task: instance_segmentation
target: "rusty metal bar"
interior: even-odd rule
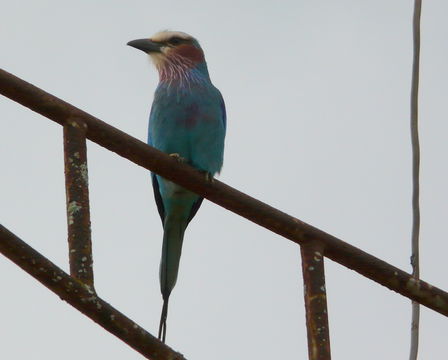
[[[176,183],[207,198],[211,201],[264,227],[288,239],[301,245],[318,240],[322,245],[325,256],[345,266],[378,283],[448,317],[448,293],[421,280],[416,280],[409,274],[343,241],[245,194],[217,180],[213,182],[207,181],[202,173],[187,165],[174,160],[170,156],[159,151],[83,111],[0,69],[0,93],[62,125],[74,118],[82,119],[87,126],[86,134],[87,138],[147,169],[151,170]]]
[[[324,260],[322,248],[317,241],[306,245],[301,246],[302,266],[302,270],[304,282],[304,296],[305,302],[309,360],[331,360],[329,325],[328,324],[327,301],[325,283]]]
[[[87,153],[85,133],[86,127],[84,123],[76,119],[72,119],[65,124],[63,129],[66,195],[68,236],[70,271],[71,276],[75,277],[93,289],[94,282],[93,269],[92,249],[88,183]]]
[[[0,252],[64,300],[97,323],[105,329],[119,338],[148,359],[157,360],[185,360],[184,356],[174,351],[95,294],[90,287],[70,276],[0,224]]]

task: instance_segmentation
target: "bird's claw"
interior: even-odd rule
[[[208,183],[212,184],[214,183],[214,179],[213,175],[209,172],[204,172],[205,179]]]
[[[181,163],[184,163],[185,162],[185,158],[181,157],[179,153],[172,153],[168,155],[177,161]]]

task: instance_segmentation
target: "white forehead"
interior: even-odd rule
[[[188,35],[187,33],[176,31],[162,31],[155,34],[151,37],[151,40],[157,42],[163,42],[173,37],[179,37],[179,38],[187,40],[192,39],[192,36]]]

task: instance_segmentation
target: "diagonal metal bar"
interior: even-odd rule
[[[94,281],[93,268],[89,200],[88,181],[87,158],[86,142],[85,133],[86,127],[84,123],[76,119],[72,119],[65,124],[63,128],[66,195],[68,236],[70,271],[71,275],[93,288]]]
[[[140,353],[148,359],[157,360],[185,360],[184,356],[174,351],[95,294],[90,287],[70,276],[0,224],[0,252],[64,300]]]
[[[318,240],[322,245],[325,256],[345,266],[378,283],[448,317],[448,293],[421,280],[417,280],[407,273],[341,240],[245,194],[217,180],[212,183],[206,180],[202,173],[185,164],[180,163],[163,153],[50,94],[0,69],[0,93],[62,125],[75,117],[83,120],[87,126],[86,134],[87,138],[147,169],[153,171],[170,180],[205,197],[211,201],[247,219],[301,245]]]
[[[309,360],[331,360],[329,325],[328,322],[327,301],[325,283],[325,276],[323,250],[318,242],[315,242],[301,246],[302,268],[304,283],[304,296],[305,302]]]

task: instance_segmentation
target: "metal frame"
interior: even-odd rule
[[[309,360],[330,359],[330,344],[325,286],[324,257],[329,258],[392,290],[448,317],[448,293],[425,282],[337,238],[299,220],[241,192],[217,180],[209,182],[195,169],[180,162],[56,97],[0,69],[0,93],[64,126],[64,145],[67,198],[67,212],[71,277],[0,225],[0,251],[14,262],[65,300],[145,356],[149,359],[183,359],[182,355],[175,352],[99,298],[94,291],[89,218],[87,172],[87,159],[84,140],[89,139],[139,165],[181,185],[243,217],[300,245],[304,278],[309,352]]]

